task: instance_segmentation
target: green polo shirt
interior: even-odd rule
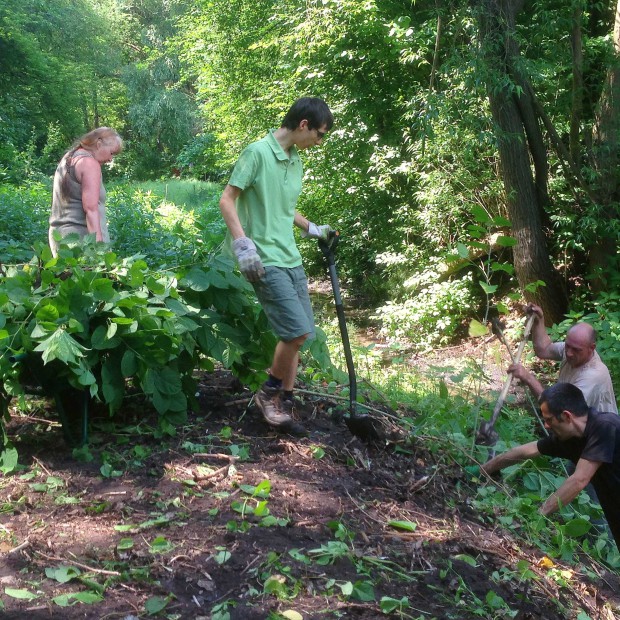
[[[266,137],[248,146],[241,154],[232,173],[229,184],[242,190],[236,205],[240,221],[247,237],[254,241],[263,265],[291,268],[303,264],[296,245],[293,230],[294,216],[298,197],[301,192],[303,169],[296,147],[292,146],[288,156],[274,137],[272,129]]]

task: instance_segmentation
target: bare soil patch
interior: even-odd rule
[[[351,435],[329,399],[307,395],[296,411],[310,432],[302,440],[278,435],[267,428],[250,401],[251,396],[228,372],[221,371],[202,377],[199,392],[200,407],[174,437],[154,437],[154,412],[139,398],[128,399],[121,422],[111,426],[102,412],[93,412],[91,450],[96,459],[86,463],[75,460],[63,441],[60,429],[39,420],[56,419],[53,411],[41,410],[12,418],[8,429],[19,450],[23,471],[0,480],[0,594],[6,618],[147,618],[145,604],[168,601],[158,617],[190,619],[226,618],[245,620],[276,618],[291,609],[305,620],[328,618],[374,619],[386,617],[380,607],[381,597],[408,598],[407,618],[505,618],[559,620],[576,617],[579,609],[592,618],[610,619],[620,604],[617,575],[603,572],[595,582],[576,572],[568,587],[555,582],[538,563],[542,554],[517,542],[496,524],[481,521],[467,503],[473,490],[456,467],[429,452],[423,438],[393,437],[391,441],[368,445]],[[62,607],[51,600],[59,595],[99,591],[101,601]],[[537,577],[523,582],[500,578],[514,571],[518,561],[525,560]],[[49,576],[58,567],[69,567],[80,575],[64,584]],[[6,595],[6,591],[30,591],[36,598],[25,600]],[[502,598],[513,615],[495,606],[489,592]],[[410,532],[389,522],[415,523]],[[269,492],[251,494],[269,480]]]

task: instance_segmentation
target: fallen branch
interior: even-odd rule
[[[45,467],[37,457],[33,456],[33,459],[37,464],[48,476],[52,476],[52,475],[49,470]]]
[[[349,398],[337,395],[303,389],[297,389],[296,392],[321,397],[325,399],[349,402]],[[373,412],[400,422],[403,420],[400,417],[362,403],[357,402],[354,406],[363,408],[368,411]]]
[[[226,460],[232,463],[240,459],[238,456],[230,455],[219,453],[194,453],[192,457],[210,458],[222,460]]]
[[[247,397],[240,399],[224,403],[224,406],[228,407],[233,406],[250,403],[249,402],[252,400],[253,396],[249,397]]]
[[[212,472],[204,474],[199,474],[196,472],[193,473],[193,476],[196,481],[207,480],[218,476],[227,472],[230,466],[230,464],[222,467]]]
[[[25,538],[27,539],[19,545],[8,551],[9,555],[18,553],[18,552],[27,547],[31,544],[29,538]]]
[[[34,550],[34,553],[39,556],[49,561],[59,562],[63,563],[67,563],[77,567],[94,573],[99,574],[114,576],[121,576],[120,572],[101,569],[95,568],[85,564],[79,562],[74,560],[69,560],[53,556],[49,556],[39,551]]]

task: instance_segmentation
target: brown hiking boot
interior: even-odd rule
[[[296,411],[295,408],[295,404],[294,400],[286,398],[281,398],[281,408],[284,413],[292,418],[295,418]]]
[[[261,411],[266,422],[275,429],[281,432],[288,433],[295,435],[306,435],[305,428],[300,424],[294,421],[288,413],[284,411],[280,397],[280,390],[264,384],[254,396],[256,404]]]

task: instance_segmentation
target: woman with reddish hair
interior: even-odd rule
[[[49,220],[49,241],[54,257],[58,252],[60,238],[76,232],[81,239],[92,233],[98,242],[109,243],[105,206],[106,193],[102,181],[101,165],[110,161],[121,151],[123,144],[122,139],[114,129],[107,127],[100,127],[83,135],[63,157],[57,167],[54,178],[51,216]]]

